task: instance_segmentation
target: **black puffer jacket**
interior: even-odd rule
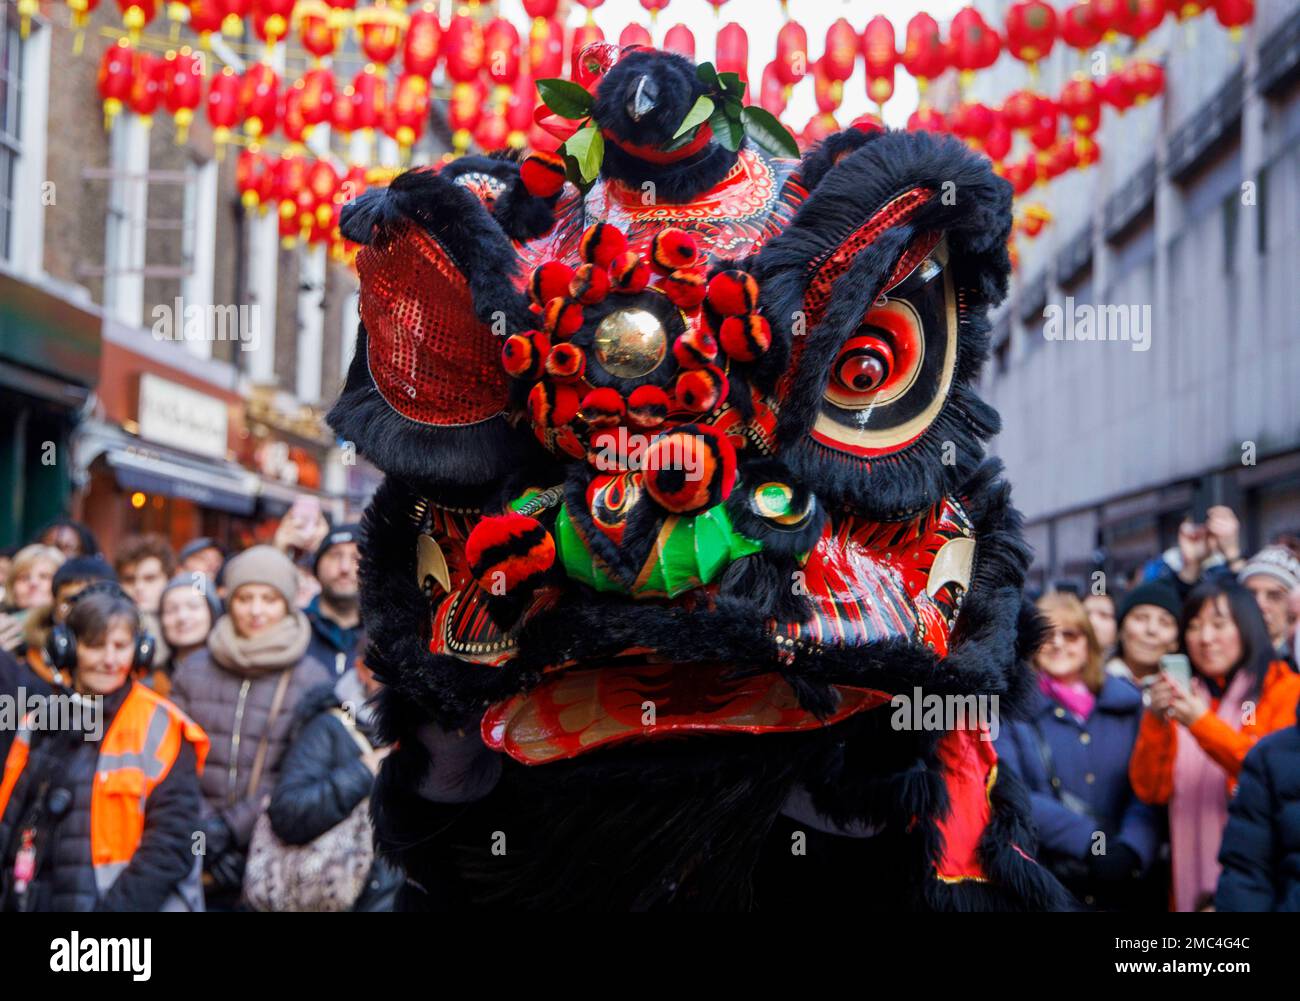
[[[1222,840],[1219,858],[1222,870],[1216,896],[1217,911],[1265,911],[1300,912],[1300,723],[1263,738],[1246,756]]]
[[[295,845],[307,844],[346,819],[371,792],[374,776],[362,760],[361,749],[345,725],[331,710],[341,706],[333,685],[325,684],[309,690],[298,704],[290,746],[281,762],[279,777],[267,812],[274,833],[285,843]],[[401,879],[399,872],[377,857],[354,911],[390,910]]]
[[[81,729],[33,732],[28,762],[0,822],[0,851],[6,892],[18,847],[18,830],[27,823],[44,777],[50,778],[49,789],[64,788],[72,793],[71,804],[59,820],[46,816],[36,825],[45,846],[36,878],[29,889],[29,910],[73,912],[106,911],[157,911],[163,908],[195,866],[191,837],[199,824],[201,804],[195,752],[187,741],[166,776],[152,791],[145,802],[145,825],[141,840],[131,861],[102,896],[97,890],[90,849],[91,801],[99,759],[100,741],[86,739]],[[106,733],[129,691],[129,684],[103,701],[103,728]]]

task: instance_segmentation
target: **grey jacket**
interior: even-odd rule
[[[307,655],[288,670],[292,672],[281,706],[268,734],[265,761],[257,791],[248,788],[260,740],[267,731],[267,720],[280,675],[279,671],[246,677],[219,665],[206,648],[189,655],[176,669],[170,699],[204,729],[210,740],[210,748],[200,782],[206,814],[219,813],[231,831],[235,844],[242,850],[247,848],[254,824],[278,777],[280,761],[288,745],[290,730],[300,698],[313,687],[334,682],[333,672]]]

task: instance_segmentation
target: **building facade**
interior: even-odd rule
[[[1300,4],[1295,0],[1260,0],[1255,21],[1236,42],[1208,14],[1185,25],[1170,19],[1140,46],[1119,46],[1120,58],[1143,55],[1164,63],[1166,93],[1119,116],[1107,108],[1098,136],[1102,160],[1084,171],[1071,171],[1025,198],[1045,204],[1054,219],[1035,241],[1018,238],[1019,262],[1008,301],[994,317],[994,357],[985,374],[985,395],[1001,412],[1004,428],[992,448],[1005,462],[1036,553],[1032,583],[1044,587],[1061,578],[1081,582],[1097,569],[1123,575],[1175,542],[1179,523],[1213,503],[1228,503],[1239,513],[1249,549],[1300,526],[1300,135]],[[995,104],[1021,86],[1056,94],[1072,73],[1116,69],[1058,46],[1033,82],[1022,65],[1005,58],[978,78],[970,97]],[[1007,3],[985,3],[982,12],[1001,23]]]

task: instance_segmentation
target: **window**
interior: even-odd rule
[[[20,145],[23,55],[16,4],[6,0],[0,32],[0,261],[11,261],[13,254],[13,232],[15,176],[21,151]]]

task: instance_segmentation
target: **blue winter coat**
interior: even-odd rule
[[[1219,856],[1222,871],[1216,893],[1217,911],[1269,911],[1300,912],[1300,723],[1263,738],[1246,756],[1229,813]]]
[[[1159,810],[1136,799],[1128,780],[1129,758],[1137,736],[1142,696],[1132,682],[1107,675],[1088,720],[1082,722],[1057,703],[1038,692],[1028,721],[1004,722],[996,743],[1000,766],[1010,769],[1027,788],[1041,849],[1085,861],[1092,852],[1094,832],[1100,830],[1130,847],[1146,869],[1155,858],[1161,839],[1162,822]],[[1087,804],[1096,819],[1071,811],[1055,796],[1035,725],[1049,749],[1059,787]]]

